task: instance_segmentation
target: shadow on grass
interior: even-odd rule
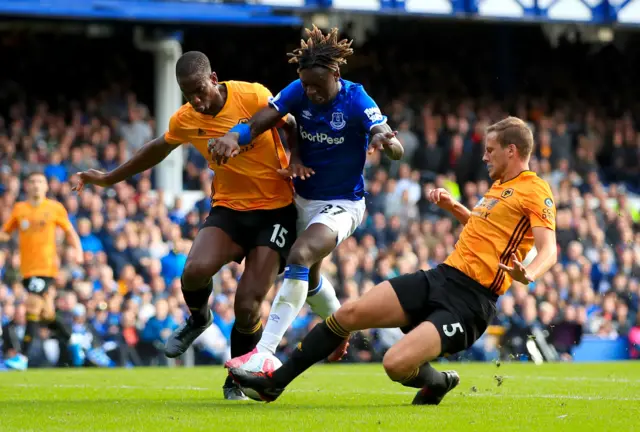
[[[218,412],[252,412],[297,411],[326,411],[381,408],[398,408],[412,405],[387,403],[380,404],[372,403],[332,403],[328,406],[326,403],[312,404],[268,403],[226,401],[218,399],[178,400],[154,399],[134,399],[130,398],[120,401],[116,399],[104,399],[82,398],[59,400],[54,400],[43,398],[32,398],[22,400],[2,401],[3,411],[7,414],[13,410],[24,412],[33,409],[39,412],[46,411],[52,414],[58,411],[73,412],[91,415],[92,410],[100,408],[113,411],[113,415],[124,414],[128,411],[135,411],[141,408],[156,409],[167,412],[174,410],[214,409]]]

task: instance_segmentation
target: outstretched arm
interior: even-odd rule
[[[461,224],[466,225],[471,215],[471,211],[458,201],[454,201],[453,207],[450,211],[454,216]]]
[[[527,273],[529,274],[532,280],[535,280],[547,272],[557,261],[557,252],[556,233],[554,230],[544,227],[533,227],[532,230],[537,254],[530,264],[526,268]]]
[[[528,192],[523,198],[522,202],[524,213],[528,218],[531,225],[537,254],[530,264],[525,267],[513,253],[511,258],[514,264],[510,267],[500,263],[500,268],[509,272],[514,279],[526,285],[536,280],[550,269],[557,261],[556,225],[555,220],[556,210],[552,193],[549,186],[546,182],[534,179],[530,185]]]
[[[500,262],[499,268],[509,273],[513,279],[525,285],[535,281],[549,270],[557,261],[557,254],[556,235],[555,230],[544,227],[538,226],[532,228],[537,255],[527,267],[519,260],[515,253],[511,255],[512,264],[510,267]]]
[[[274,127],[278,126],[283,116],[279,111],[271,106],[267,106],[259,111],[248,121],[248,125],[250,128],[250,141],[261,135],[261,134]],[[290,130],[295,130],[296,124],[294,118],[292,126],[289,122],[289,118],[293,116],[288,116],[287,121],[283,126],[289,135]],[[237,137],[241,137],[238,132],[229,132],[237,135]]]
[[[137,151],[131,159],[107,174],[107,177],[111,184],[115,184],[147,170],[157,165],[165,159],[177,146],[168,143],[163,135],[147,143]]]
[[[297,136],[297,123],[294,117],[290,114],[286,116],[286,120],[282,120],[278,126],[282,128],[286,136],[287,145],[291,154],[291,160],[295,159],[299,161],[299,152]]]
[[[263,108],[251,117],[247,123],[238,125],[233,128],[223,137],[215,140],[215,145],[210,147],[210,151],[214,150],[221,156],[231,157],[236,156],[239,152],[239,147],[235,146],[228,151],[225,152],[226,146],[220,153],[216,149],[221,148],[222,143],[227,144],[225,139],[229,138],[232,140],[232,144],[247,145],[257,137],[268,130],[281,125],[282,114],[276,109],[271,106],[268,106]]]
[[[296,105],[304,93],[299,80],[296,80],[284,89],[274,97],[268,98],[268,105],[258,111],[251,117],[247,123],[236,125],[224,136],[209,143],[209,152],[212,153],[218,163],[225,163],[228,158],[237,156],[240,152],[240,146],[244,146],[249,144],[257,137],[268,130],[278,125],[282,117],[290,113]]]
[[[7,242],[11,240],[11,235],[14,230],[18,227],[18,218],[15,207],[14,208],[9,219],[4,225],[0,231],[0,243]]]
[[[314,170],[303,165],[299,151],[299,146],[297,132],[297,126],[295,118],[289,114],[283,123],[282,127],[287,135],[287,142],[290,152],[290,156],[289,165],[285,168],[278,170],[279,174],[286,178],[299,178],[304,180],[315,174]]]
[[[372,135],[370,149],[381,148],[388,157],[393,160],[397,160],[401,159],[404,153],[404,149],[399,141],[396,137],[397,132],[393,131],[387,123],[373,126],[369,133]]]
[[[76,264],[83,264],[84,260],[83,250],[81,241],[70,220],[66,210],[60,203],[56,215],[56,223],[65,233],[67,243],[72,247],[75,253]]]
[[[396,137],[397,132],[393,131],[387,123],[387,117],[383,115],[376,103],[361,86],[353,100],[353,108],[361,123],[363,129],[369,133],[371,137],[369,144],[369,153],[377,149],[384,151],[387,156],[394,160],[399,160],[403,155],[404,151],[402,145]]]
[[[143,146],[127,161],[110,172],[105,173],[95,170],[90,170],[79,173],[80,181],[74,188],[76,190],[81,190],[85,184],[93,184],[104,187],[111,186],[149,169],[155,166],[165,159],[177,146],[168,143],[164,135],[154,139]]]
[[[443,188],[436,188],[438,189],[433,189],[428,192],[427,198],[430,202],[435,203],[439,207],[451,213],[461,224],[466,225],[471,215],[471,211],[462,204],[455,200],[447,190]]]

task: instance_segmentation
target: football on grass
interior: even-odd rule
[[[256,353],[250,357],[250,358],[245,364],[241,366],[241,369],[251,372],[263,372],[265,373],[274,371],[282,365],[281,361],[276,357],[270,353]],[[257,393],[251,389],[243,388],[242,389],[246,396],[255,401],[263,401]]]

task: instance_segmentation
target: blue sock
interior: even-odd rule
[[[285,267],[284,278],[287,279],[292,279],[304,281],[308,282],[309,276],[309,268],[298,265],[292,264]]]

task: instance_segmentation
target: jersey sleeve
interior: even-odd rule
[[[556,226],[556,209],[554,199],[550,187],[544,180],[539,179],[531,183],[531,188],[525,196],[522,202],[524,213],[528,218],[532,227],[544,227],[555,230]]]
[[[17,206],[14,206],[9,218],[6,222],[2,227],[2,231],[8,234],[12,233],[18,226],[18,215]]]
[[[291,83],[275,96],[269,99],[268,104],[280,112],[283,116],[289,113],[295,113],[304,96],[304,90],[299,79]]]
[[[184,126],[183,126],[179,116],[179,112],[175,112],[171,117],[169,123],[169,127],[167,131],[164,135],[165,140],[168,144],[175,145],[179,145],[189,141],[185,137],[184,130]]]
[[[380,109],[374,100],[367,93],[362,86],[359,86],[354,98],[352,105],[352,110],[354,110],[354,115],[358,118],[365,131],[370,131],[373,127],[387,123],[387,117],[382,114]]]
[[[257,98],[257,109],[253,114],[259,110],[267,106],[270,106],[270,102],[273,98],[271,91],[264,86],[260,84],[256,83],[254,86],[256,92]],[[286,121],[288,113],[284,113],[284,115],[276,127],[282,127]]]
[[[65,233],[69,233],[74,231],[73,225],[69,219],[68,213],[62,204],[57,205],[56,219],[55,221],[56,225],[63,229]]]

